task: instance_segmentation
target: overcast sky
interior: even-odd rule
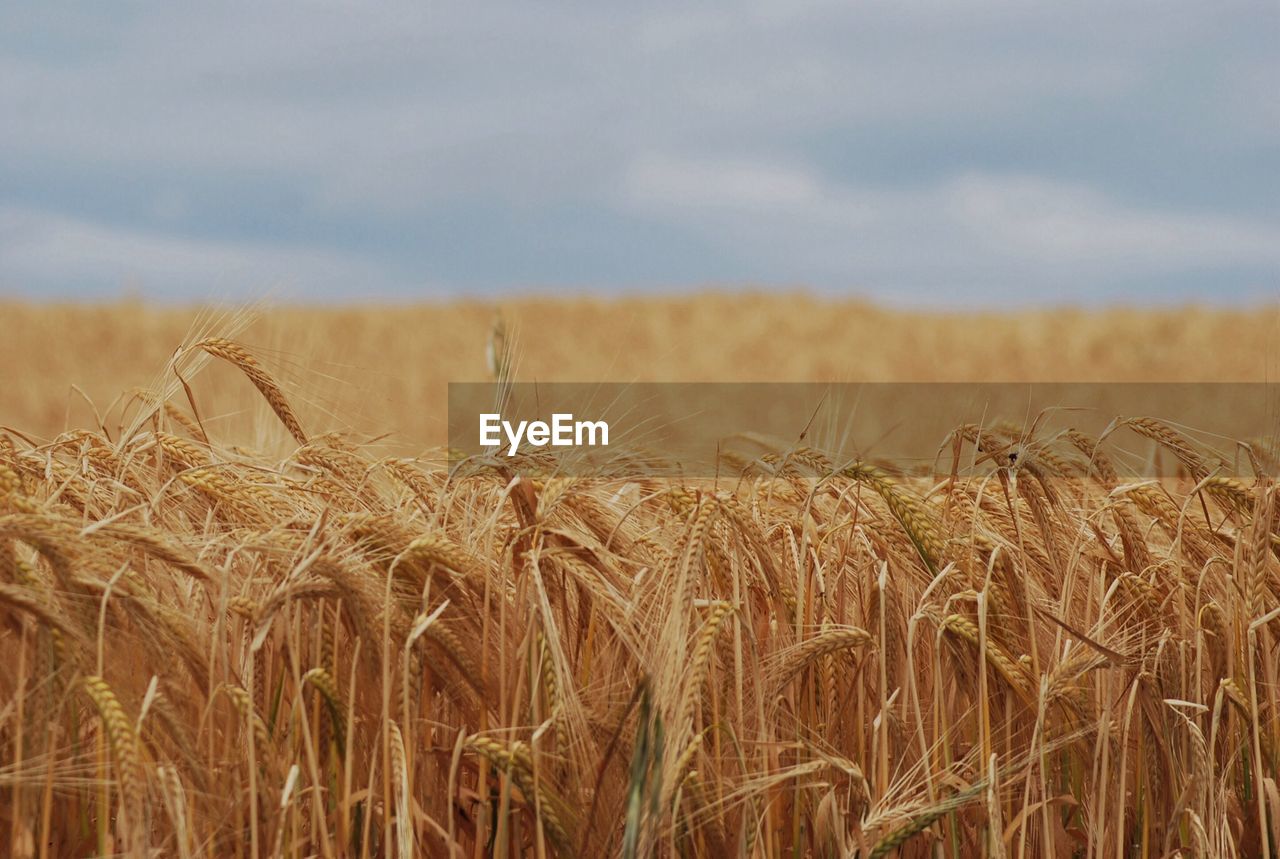
[[[1203,0],[1039,2],[979,0],[789,3],[189,3],[0,4],[0,294],[241,299],[263,293],[342,300],[547,292],[677,291],[700,286],[802,288],[913,305],[1003,305],[1036,302],[1251,302],[1280,296],[1280,3]]]

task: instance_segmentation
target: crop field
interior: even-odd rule
[[[1141,415],[1117,415],[1130,441],[1075,430],[1039,435],[1015,414],[956,428],[941,443],[984,467],[940,476],[899,472],[882,462],[837,462],[802,442],[769,449],[732,481],[559,474],[544,456],[478,458],[451,472],[444,453],[447,381],[1182,381],[1274,381],[1280,310],[923,314],[799,297],[710,296],[677,299],[537,300],[398,308],[278,309],[218,313],[139,305],[0,305],[0,649],[0,856],[264,856],[1139,857],[1280,855],[1280,500],[1274,439],[1240,439],[1241,465],[1230,467],[1183,426]],[[1157,477],[1133,469],[1134,454],[1166,464]]]
[[[1182,310],[1030,311],[1007,315],[899,312],[855,302],[826,302],[805,296],[711,294],[662,299],[529,299],[506,302],[329,309],[289,307],[252,314],[217,313],[142,304],[38,305],[0,302],[6,335],[0,339],[0,362],[7,374],[0,392],[0,423],[49,438],[66,429],[88,426],[121,395],[155,385],[176,348],[197,330],[243,339],[289,392],[292,404],[310,429],[353,431],[410,456],[444,441],[445,388],[449,381],[484,381],[490,377],[487,349],[494,319],[505,318],[516,353],[515,377],[525,381],[707,382],[904,381],[1267,381],[1280,377],[1280,307],[1230,311]],[[198,403],[204,421],[237,444],[287,444],[288,436],[234,369],[214,365],[200,378]]]

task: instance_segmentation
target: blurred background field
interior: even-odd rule
[[[5,335],[0,341],[0,423],[41,439],[93,423],[122,393],[156,383],[169,357],[198,322],[220,330],[247,325],[237,336],[284,385],[310,431],[347,431],[411,453],[444,443],[447,383],[488,379],[487,348],[496,320],[502,319],[517,353],[516,377],[523,381],[1273,381],[1277,378],[1280,306],[1245,309],[1170,309],[1042,310],[1013,313],[927,313],[884,309],[854,301],[832,301],[799,294],[705,294],[686,297],[544,298],[406,305],[282,306],[235,312],[133,302],[62,304],[0,302]],[[235,369],[216,363],[202,371],[196,402],[209,429],[270,447],[281,430],[265,416],[262,399]]]

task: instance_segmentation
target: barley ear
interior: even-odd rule
[[[83,682],[84,688],[94,705],[106,731],[111,758],[116,770],[125,818],[124,824],[132,850],[138,852],[143,844],[146,830],[144,818],[145,789],[141,745],[132,723],[107,682],[99,676],[87,676]]]
[[[248,353],[241,345],[230,340],[215,337],[196,342],[195,347],[238,367],[261,393],[277,416],[300,445],[305,445],[308,440],[296,415],[278,385],[253,356]]]

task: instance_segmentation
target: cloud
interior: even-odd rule
[[[629,201],[659,208],[714,208],[735,211],[819,206],[826,193],[818,180],[806,170],[789,166],[747,161],[696,161],[657,156],[642,156],[625,175],[624,188]]]
[[[332,298],[371,285],[384,291],[395,275],[372,262],[318,249],[188,238],[118,228],[25,209],[2,207],[0,217],[0,290],[30,295],[66,295],[67,284],[76,284],[75,294],[109,297],[124,289],[155,297],[170,295],[211,298],[269,292],[295,298],[319,297]]]
[[[1070,284],[1092,284],[1099,292],[1146,282],[1164,275],[1234,269],[1255,272],[1247,287],[1276,286],[1264,273],[1280,271],[1280,223],[1191,211],[1172,211],[1124,204],[1093,187],[1027,175],[971,172],[920,188],[875,188],[836,182],[797,165],[712,161],[649,154],[636,160],[620,188],[620,205],[653,216],[676,217],[719,247],[740,249],[757,270],[778,273],[804,269],[819,285],[846,282],[881,298],[910,299],[914,292],[943,298],[950,290],[952,301],[1031,299],[1039,288],[1052,300],[1068,299]]]
[[[975,174],[962,177],[941,189],[941,204],[949,217],[966,227],[990,249],[1049,265],[1067,264],[1107,267],[1113,270],[1155,271],[1214,266],[1280,266],[1280,224],[1214,214],[1147,209],[1121,204],[1094,188],[1026,176],[992,176]]]
[[[452,290],[511,290],[536,282],[636,286],[661,253],[663,286],[733,281],[798,283],[884,295],[948,296],[960,277],[973,301],[1031,282],[1064,299],[1083,292],[1065,273],[1132,296],[1219,295],[1224,284],[1276,281],[1274,200],[1280,192],[1280,117],[1268,89],[1280,73],[1272,38],[1280,12],[1269,0],[1041,3],[922,0],[746,2],[733,13],[704,2],[429,4],[400,0],[360,7],[336,1],[293,6],[233,1],[200,8],[146,1],[104,10],[9,3],[0,44],[0,181],[6,205],[41,223],[77,224],[118,249],[149,248],[153,260],[75,266],[10,242],[0,261],[0,285],[36,282],[68,292],[104,289],[108,278],[204,253],[234,263],[241,283],[290,277],[325,290],[344,290],[330,269],[357,272],[347,293],[413,291],[447,271]],[[187,278],[151,278],[178,294]]]

